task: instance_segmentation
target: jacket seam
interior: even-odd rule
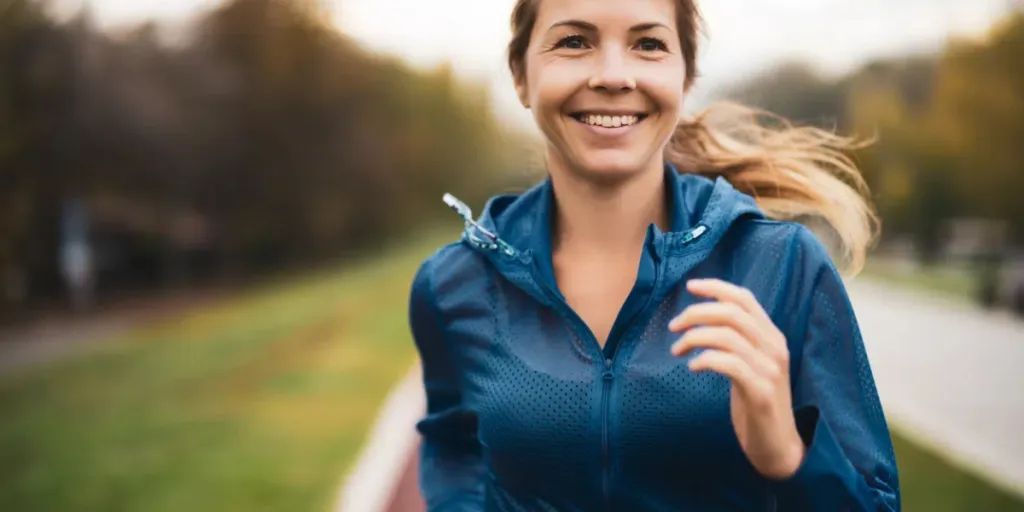
[[[428,301],[439,330],[443,347],[452,371],[455,375],[455,383],[454,390],[458,395],[459,407],[464,407],[463,384],[463,373],[460,369],[449,338],[446,320],[444,315],[437,303],[434,275],[434,268],[437,263],[435,258],[430,264],[426,277]],[[481,498],[485,495],[478,489],[453,489],[450,493],[430,506],[430,510],[442,510],[451,504],[457,504],[470,497],[475,498]]]
[[[805,267],[809,262],[814,267],[799,277],[800,281],[810,280],[809,284],[801,282],[797,288],[802,296],[802,304],[797,320],[796,331],[799,344],[799,352],[793,360],[792,374],[796,376],[800,374],[803,356],[806,346],[806,338],[810,330],[809,327],[811,311],[814,305],[817,290],[821,280],[824,276],[823,266],[814,261],[809,261],[800,267]],[[793,234],[789,251],[794,254],[799,243],[801,231],[808,229],[798,224],[794,225]],[[794,379],[794,385],[798,381]]]
[[[449,339],[446,320],[437,303],[437,297],[435,288],[434,273],[436,260],[431,262],[430,268],[427,274],[427,285],[428,301],[436,323],[441,336],[441,342],[448,357],[453,371],[458,375],[458,385],[456,388],[459,393],[461,402],[462,398],[461,371],[458,370],[451,345]]]
[[[796,335],[796,340],[799,353],[792,358],[793,362],[791,372],[793,376],[799,376],[801,369],[801,362],[805,346],[805,338],[807,331],[807,312],[809,309],[809,301],[805,298],[808,294],[813,301],[813,293],[805,292],[801,289],[805,278],[804,274],[797,277],[800,281],[795,289],[802,294],[800,309],[794,328]],[[792,232],[787,252],[791,255],[799,255],[796,251],[798,247],[800,235],[799,227],[794,226]],[[792,380],[795,389],[798,379],[793,378]],[[798,260],[791,263],[797,264],[800,263]],[[791,268],[798,268],[795,264]]]

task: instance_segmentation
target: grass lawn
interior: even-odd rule
[[[928,268],[916,266],[910,267],[903,263],[879,257],[873,257],[868,260],[863,270],[863,277],[876,280],[882,280],[888,283],[905,286],[922,291],[938,293],[946,297],[967,302],[972,301],[976,285],[967,266],[955,267],[940,265]]]
[[[959,469],[949,463],[894,432],[893,439],[899,468],[904,510],[910,512],[1024,512],[1024,499],[995,488],[977,476]]]
[[[142,329],[87,356],[22,372],[0,382],[0,511],[168,511],[312,511],[330,509],[342,475],[354,459],[378,407],[393,383],[416,361],[406,324],[406,296],[413,271],[433,247],[420,244],[384,259],[256,292],[180,319]]]
[[[429,243],[412,245],[369,263],[266,289],[174,321],[149,326],[88,355],[23,372],[0,382],[0,509],[16,511],[145,512],[182,511],[327,511],[332,506],[341,477],[352,462],[387,391],[416,360],[406,325],[406,293],[415,267],[434,247]],[[1023,504],[896,436],[906,511],[1024,511]]]

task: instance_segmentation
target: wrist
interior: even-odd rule
[[[807,448],[800,436],[794,432],[794,434],[789,441],[785,443],[785,447],[780,453],[776,463],[766,476],[771,479],[778,480],[784,480],[790,478],[798,471],[806,456]]]

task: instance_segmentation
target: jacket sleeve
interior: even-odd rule
[[[426,415],[415,425],[421,437],[419,481],[428,512],[463,512],[483,510],[483,493],[482,486],[483,466],[475,416],[463,406],[459,372],[446,339],[445,326],[434,295],[431,273],[432,258],[422,265],[413,281],[409,306],[409,318],[412,335],[420,356],[426,397]]]
[[[824,248],[810,232],[800,228],[797,238],[797,250],[804,255],[797,258],[804,270],[800,280],[802,311],[793,330],[798,339],[791,341],[791,360],[794,410],[798,430],[807,447],[805,460],[793,476],[775,484],[779,510],[821,511],[900,511],[901,503],[896,462],[892,443],[856,317],[843,282]]]

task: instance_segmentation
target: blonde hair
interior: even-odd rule
[[[764,111],[732,103],[722,102],[711,107],[695,117],[679,124],[665,151],[665,159],[674,164],[680,172],[725,178],[737,189],[753,197],[767,216],[774,219],[799,221],[808,225],[829,249],[837,265],[849,274],[859,272],[878,231],[879,221],[866,199],[868,188],[861,174],[849,156],[849,152],[865,144],[819,128],[794,126],[784,118]]]
[[[875,240],[880,224],[867,199],[868,187],[849,153],[865,144],[816,127],[794,125],[780,116],[761,110],[729,102],[720,102],[690,119],[681,122],[666,147],[665,158],[682,173],[692,173],[714,178],[723,177],[738,190],[752,196],[769,218],[801,222],[813,230],[829,250],[836,265],[846,274],[857,274],[863,266],[867,252]],[[536,19],[539,0],[518,0],[511,18],[513,36],[508,46],[508,62],[514,76],[518,76],[524,69],[526,52]],[[695,0],[676,0],[678,27],[687,75],[682,86],[689,90],[697,76],[696,55],[700,16]]]

